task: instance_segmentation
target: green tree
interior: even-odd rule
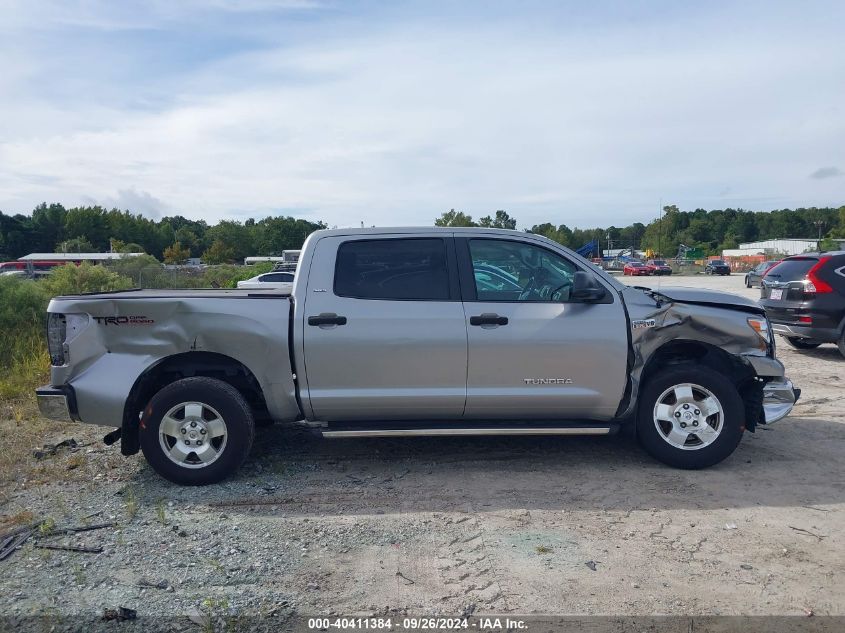
[[[176,241],[170,246],[164,249],[163,258],[164,256],[164,262],[168,264],[183,264],[187,261],[191,254],[190,249],[183,247],[180,242]]]
[[[97,205],[90,207],[79,207],[68,209],[65,218],[65,234],[68,239],[79,238],[84,238],[92,244],[97,252],[102,252],[108,250],[108,238],[112,235],[105,210]]]
[[[506,211],[502,210],[496,210],[494,219],[489,216],[482,217],[479,222],[480,226],[485,227],[516,230],[516,220],[510,217]]]
[[[37,238],[37,244],[33,244],[33,250],[40,252],[52,252],[56,245],[65,239],[65,222],[68,211],[60,204],[50,204],[42,203],[33,210],[31,223]]]
[[[57,251],[61,253],[80,253],[101,252],[95,248],[94,245],[83,236],[67,240],[58,245]]]
[[[110,241],[110,251],[116,253],[144,253],[145,249],[142,245],[135,243],[126,243],[119,239],[113,238]]]
[[[231,263],[235,258],[235,250],[218,238],[211,245],[202,255],[202,260],[208,264],[218,264]]]
[[[480,225],[473,221],[472,217],[462,212],[452,209],[449,211],[444,213],[434,221],[435,226],[444,227],[475,227]]]
[[[69,264],[55,268],[50,275],[40,282],[50,296],[78,294],[85,292],[95,292],[121,290],[133,287],[132,280],[108,269],[101,265],[94,265],[84,261],[81,265]]]

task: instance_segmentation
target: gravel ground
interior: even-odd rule
[[[103,548],[101,554],[35,549],[35,537],[0,565],[0,614],[99,617],[105,608],[128,607],[143,615],[180,615],[185,629],[205,627],[215,618],[262,614],[281,622],[290,615],[442,614],[452,616],[469,613],[607,615],[845,615],[845,459],[845,419],[841,411],[845,361],[833,345],[799,353],[782,343],[777,351],[803,396],[790,418],[746,436],[734,456],[716,467],[698,472],[673,470],[656,463],[625,438],[466,438],[327,440],[277,426],[259,430],[252,458],[236,477],[218,486],[182,489],[157,477],[139,456],[123,459],[116,446],[104,447],[100,429],[78,425],[58,426],[45,443],[73,437],[85,446],[43,459],[68,476],[39,481],[37,463],[0,497],[0,521],[23,517],[50,518],[59,526],[115,522],[115,527],[50,538],[51,542]],[[744,290],[741,276],[634,279],[634,283],[709,287],[757,297],[760,290]]]

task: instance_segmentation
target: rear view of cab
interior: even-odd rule
[[[787,258],[769,270],[763,280],[760,303],[764,308],[775,332],[785,337],[792,346],[798,349],[813,349],[824,343],[837,343],[841,352],[845,357],[845,250],[823,253],[809,253]]]

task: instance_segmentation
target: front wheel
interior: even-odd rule
[[[185,485],[204,485],[218,482],[235,472],[248,456],[254,437],[254,422],[250,408],[238,390],[224,381],[205,377],[190,377],[171,383],[156,393],[145,410],[139,428],[141,449],[147,461],[157,473],[174,483]]]
[[[745,412],[743,402],[735,386],[728,378],[709,368],[690,365],[677,365],[653,375],[646,385],[641,395],[638,411],[637,436],[644,449],[655,458],[671,466],[686,469],[701,469],[717,464],[733,453],[740,441],[745,428]]]
[[[747,275],[745,278],[745,284],[746,288],[752,288],[752,285]]]
[[[794,348],[800,350],[808,350],[817,348],[822,344],[819,342],[813,341],[810,339],[805,339],[793,337],[786,337],[787,342]]]

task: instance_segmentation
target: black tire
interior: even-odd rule
[[[254,438],[254,420],[249,406],[239,391],[224,381],[206,377],[190,377],[173,382],[156,393],[144,411],[139,430],[141,448],[147,461],[156,472],[170,481],[182,485],[204,485],[218,482],[232,474],[240,467],[249,454]],[[225,436],[217,445],[221,447],[213,461],[204,466],[179,465],[169,457],[162,445],[167,439],[160,439],[160,427],[166,414],[182,403],[199,403],[203,405],[202,416],[206,417],[213,408],[224,422]],[[195,452],[191,460],[199,462]],[[183,419],[188,415],[185,409]],[[211,445],[211,439],[205,439]]]
[[[840,353],[844,358],[845,356],[845,330],[843,330],[843,331],[838,341],[837,340],[837,345]]]
[[[750,281],[748,276],[746,276],[745,279],[745,284],[746,288],[752,288],[753,286],[751,282]]]
[[[741,440],[745,427],[745,409],[744,404],[734,384],[725,376],[709,368],[688,364],[681,364],[662,370],[649,379],[640,395],[638,408],[637,435],[640,444],[651,456],[668,465],[683,469],[702,469],[719,463],[732,454]],[[690,383],[707,389],[722,404],[720,432],[711,444],[693,450],[676,447],[669,443],[658,429],[654,419],[654,411],[660,397],[668,389],[686,383]]]
[[[821,343],[809,339],[805,339],[792,337],[785,337],[788,343],[794,348],[798,350],[807,350],[814,349],[820,346]]]

